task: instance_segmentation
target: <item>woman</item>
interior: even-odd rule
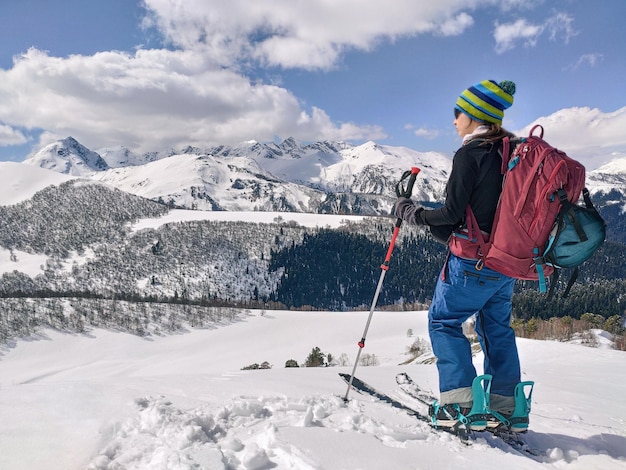
[[[492,414],[506,417],[514,413],[514,390],[520,379],[520,366],[514,332],[510,327],[511,307],[514,279],[485,267],[477,266],[476,260],[466,259],[450,252],[438,280],[429,312],[429,333],[439,372],[440,399],[431,409],[433,423],[439,426],[458,426],[460,421],[473,429],[484,429],[487,424],[485,416],[472,410],[473,401],[472,384],[477,374],[472,362],[471,346],[462,330],[462,323],[477,313],[476,331],[485,356],[483,373],[492,375],[490,399]],[[463,232],[467,205],[471,206],[481,231],[490,234],[502,184],[500,149],[502,138],[512,135],[501,127],[504,110],[511,106],[515,89],[514,82],[506,81],[499,83],[489,80],[485,80],[465,90],[456,101],[454,126],[464,142],[454,156],[452,168],[446,188],[446,198],[443,207],[431,211],[415,205],[409,198],[399,198],[394,207],[394,215],[412,224],[429,226],[438,239],[449,238],[454,230]]]

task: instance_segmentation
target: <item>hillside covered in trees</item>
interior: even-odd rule
[[[203,306],[224,305],[269,308],[347,310],[369,308],[392,233],[394,218],[366,217],[360,222],[344,222],[337,228],[307,227],[273,215],[265,222],[194,220],[152,224],[140,229],[139,221],[163,217],[173,211],[164,205],[95,183],[76,180],[44,189],[27,201],[9,206],[0,206],[0,248],[9,260],[0,278],[0,297],[8,299],[40,299],[63,298],[182,304]],[[626,312],[626,257],[624,245],[610,238],[584,266],[569,297],[547,301],[545,295],[538,293],[536,283],[518,281],[513,301],[514,315],[521,320],[567,317],[578,319],[587,312],[607,318]],[[378,303],[379,308],[420,309],[427,307],[447,251],[420,227],[402,226]],[[5,312],[0,312],[5,330],[18,331],[26,324]],[[38,269],[22,270],[24,258],[40,260]],[[58,307],[50,307],[51,314],[37,316],[54,325]],[[570,273],[564,272],[560,282],[565,283]],[[136,329],[138,325],[127,323],[124,328]],[[76,316],[73,323],[80,325]]]

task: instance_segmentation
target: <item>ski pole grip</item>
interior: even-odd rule
[[[417,167],[412,167],[411,169],[411,173],[408,181],[406,190],[407,196],[408,197],[412,196],[413,187],[416,180],[418,174],[421,170]]]
[[[405,171],[400,181],[396,187],[396,195],[399,197],[403,197],[410,198],[412,195],[413,188],[418,174],[421,170],[417,167],[412,167],[410,171]],[[396,221],[395,227],[398,228],[402,225],[402,219],[398,218]],[[407,178],[408,176],[408,181],[406,187],[402,187],[402,181]]]
[[[403,197],[410,198],[412,194],[413,187],[416,180],[417,175],[421,170],[417,167],[412,167],[411,169],[404,172],[400,180],[397,184],[395,190],[397,198]],[[406,187],[403,186],[404,181],[408,178],[408,181]]]

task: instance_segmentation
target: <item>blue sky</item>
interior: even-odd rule
[[[190,145],[233,144],[244,140],[279,141],[291,136],[301,141],[346,140],[356,144],[371,140],[384,144],[451,154],[460,143],[452,125],[452,108],[457,96],[471,84],[485,79],[512,80],[518,85],[514,104],[505,114],[504,127],[523,134],[535,120],[546,126],[546,138],[592,168],[626,154],[626,95],[623,78],[626,74],[626,3],[622,0],[491,0],[385,1],[345,0],[334,2],[315,0],[144,0],[3,0],[0,4],[0,159],[19,161],[44,144],[71,135],[93,150],[119,144],[140,152]]]

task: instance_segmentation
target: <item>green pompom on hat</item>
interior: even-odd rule
[[[480,122],[502,124],[502,120],[504,116],[504,110],[509,108],[514,102],[513,96],[516,90],[516,86],[514,82],[506,80],[499,83],[499,84],[492,80],[485,80],[472,86],[464,91],[459,97],[456,102],[455,108],[467,115],[472,119]]]

